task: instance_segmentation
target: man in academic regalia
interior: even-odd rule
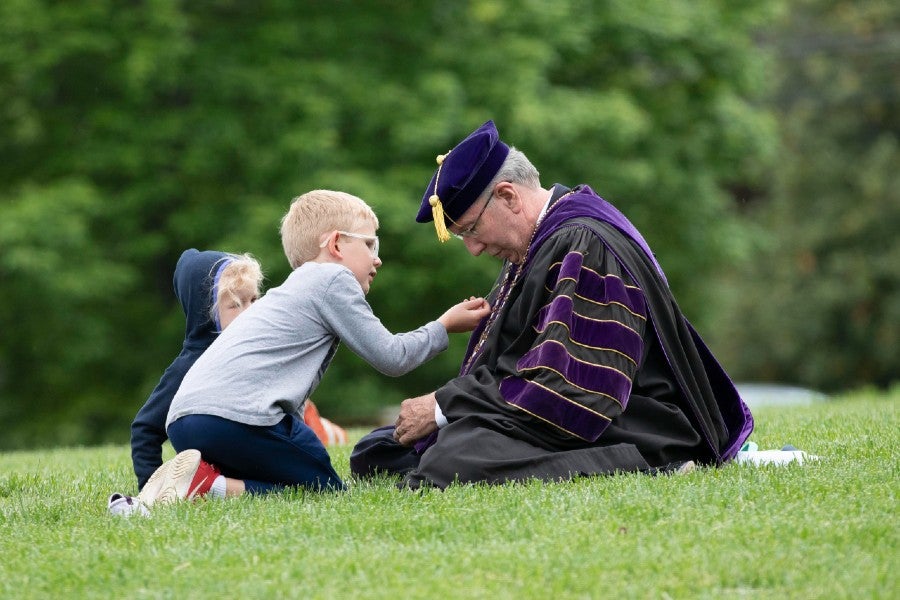
[[[458,236],[473,256],[486,252],[505,261],[490,301],[493,311],[473,333],[459,375],[431,394],[405,400],[395,426],[378,429],[364,437],[353,450],[350,467],[357,476],[368,476],[380,471],[404,475],[403,484],[412,487],[474,482],[500,483],[535,478],[549,481],[587,475],[634,471],[655,472],[685,471],[696,463],[716,465],[733,458],[753,428],[752,416],[722,368],[678,308],[663,272],[646,242],[626,217],[587,186],[542,188],[537,171],[522,152],[503,143],[490,120],[437,160],[438,166],[424,194],[417,222],[434,221],[439,239]]]

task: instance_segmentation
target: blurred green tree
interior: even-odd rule
[[[779,52],[779,85],[773,101],[781,124],[781,149],[771,201],[751,207],[750,213],[758,229],[758,248],[749,264],[724,278],[722,324],[714,338],[724,361],[734,366],[733,375],[752,380],[784,381],[834,391],[870,384],[886,387],[900,375],[900,189],[900,8],[894,3],[829,0],[796,2],[787,21],[769,31],[767,41]]]
[[[735,190],[762,187],[773,152],[774,123],[760,102],[767,65],[752,36],[773,18],[780,0],[746,3],[675,1],[670,2],[493,0],[399,3],[168,0],[140,3],[10,0],[0,5],[0,275],[6,303],[0,311],[0,416],[8,425],[0,447],[125,441],[130,420],[179,347],[183,323],[170,286],[175,259],[186,246],[252,252],[262,260],[272,286],[288,274],[276,230],[292,196],[314,188],[342,189],[365,198],[381,216],[384,265],[369,300],[391,330],[407,330],[439,315],[454,298],[487,292],[500,265],[487,258],[471,259],[460,244],[437,244],[431,229],[413,224],[414,212],[434,165],[434,158],[488,117],[542,169],[544,182],[587,183],[629,214],[653,246],[687,312],[702,327],[706,317],[705,277],[719,265],[740,255],[747,242],[730,200]],[[456,373],[465,338],[455,335],[450,350],[404,378],[386,379],[343,350],[315,395],[324,413],[341,423],[370,417],[380,406],[429,391]]]

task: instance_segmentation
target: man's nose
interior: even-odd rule
[[[466,247],[470,254],[474,256],[479,256],[486,246],[482,242],[478,241],[476,237],[464,237],[463,240]]]

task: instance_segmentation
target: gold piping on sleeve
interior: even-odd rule
[[[641,288],[637,286],[625,283],[620,276],[613,273],[607,273],[606,275],[602,275],[597,271],[583,265],[579,269],[595,274],[599,278],[604,279],[607,277],[612,277],[619,280],[623,285],[624,287],[641,291]],[[562,265],[562,261],[557,261],[549,266],[547,270],[550,271],[554,268]],[[570,254],[584,254],[577,252],[570,252]],[[572,279],[569,277],[565,277],[562,279]]]
[[[517,366],[518,371],[523,373],[531,371],[544,370],[554,373],[570,386],[590,394],[606,397],[612,400],[624,409],[621,401],[615,397],[598,390],[588,389],[573,383],[565,377],[562,373],[555,369],[546,365],[540,365],[522,368]],[[576,362],[585,365],[613,371],[621,375],[631,384],[633,379],[628,375],[620,370],[610,366],[591,363],[581,360],[571,355],[563,344],[554,340],[546,340],[533,348],[538,348],[543,345],[550,343],[557,344],[563,347],[566,351],[567,356]],[[552,390],[547,390],[555,394]],[[536,385],[540,385],[535,382]]]
[[[604,419],[611,422],[611,418],[584,405],[576,402],[533,380],[528,379],[528,382],[543,389],[553,395],[577,407]],[[607,395],[598,392],[594,395]],[[508,401],[507,402],[514,406],[519,406]]]
[[[571,334],[571,330],[567,323],[555,320],[547,322],[544,329],[540,330],[536,327],[532,328],[538,333],[543,333],[553,324],[557,324],[565,328],[569,334],[567,338],[572,344],[580,347],[593,350],[606,351],[620,355],[628,360],[637,366],[635,359],[620,351],[612,348],[592,346],[578,342],[572,339]],[[635,333],[638,333],[629,327],[617,321],[610,320],[605,322],[619,323],[623,327]],[[549,341],[557,341],[555,340],[546,340]]]

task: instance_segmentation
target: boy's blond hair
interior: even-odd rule
[[[257,297],[260,293],[264,277],[259,262],[250,254],[239,255],[231,254],[221,261],[228,261],[218,274],[218,279],[215,284],[216,294],[211,307],[210,312],[214,322],[218,323],[218,316],[219,306],[229,301],[236,302],[241,306],[240,291],[250,289],[255,290]]]
[[[328,190],[313,190],[293,199],[289,209],[282,219],[280,230],[284,252],[293,270],[304,263],[315,258],[320,252],[321,235],[335,230],[350,231],[370,223],[377,230],[379,223],[374,211],[361,199],[348,193]]]

